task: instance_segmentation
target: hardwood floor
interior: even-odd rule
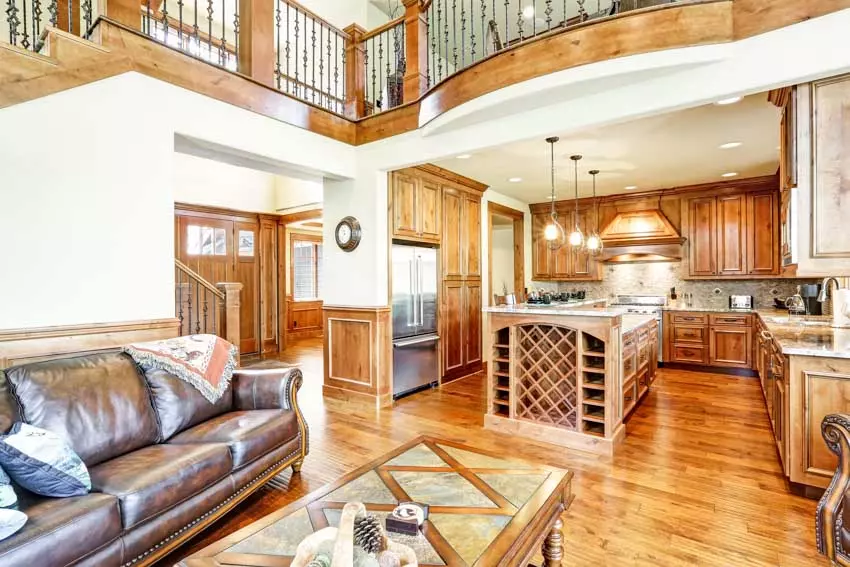
[[[573,470],[575,501],[564,517],[565,565],[647,565],[788,566],[829,565],[816,551],[814,535],[815,501],[790,494],[779,466],[758,381],[750,378],[662,369],[652,391],[629,420],[627,438],[612,457],[592,455],[517,438],[510,439],[482,429],[484,399],[483,378],[478,375],[451,383],[441,390],[426,391],[401,400],[393,409],[381,411],[321,398],[322,367],[321,338],[297,343],[279,358],[301,365],[306,380],[299,396],[311,429],[311,451],[299,476],[283,473],[279,486],[289,487],[287,492],[271,486],[256,493],[213,528],[160,562],[167,566],[418,435],[429,434]]]

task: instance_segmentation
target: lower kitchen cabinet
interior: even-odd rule
[[[479,371],[482,365],[481,315],[482,301],[480,280],[463,281],[459,280],[447,280],[443,283],[442,296],[442,327],[441,338],[443,357],[443,381],[449,381]]]
[[[664,334],[666,362],[718,367],[751,369],[753,365],[752,328],[752,316],[748,314],[739,314],[669,311],[664,314]]]
[[[716,366],[747,368],[752,368],[752,332],[750,327],[717,326],[709,329],[709,365]]]

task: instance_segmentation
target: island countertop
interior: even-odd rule
[[[565,303],[556,302],[549,304],[530,304],[524,303],[513,305],[505,305],[484,307],[483,311],[489,313],[512,314],[523,314],[562,316],[612,317],[620,316],[628,312],[624,309],[611,307],[599,308],[593,308],[593,306],[604,302],[606,300],[592,299]]]
[[[621,332],[626,333],[630,332],[649,323],[655,319],[655,315],[649,314],[627,314],[622,316],[622,321]]]
[[[785,315],[777,315],[776,311],[756,311],[761,320],[774,340],[781,347],[783,354],[792,355],[850,359],[850,329],[842,328],[834,328],[830,326],[831,317],[819,317],[811,316],[804,318]]]

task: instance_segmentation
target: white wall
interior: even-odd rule
[[[291,177],[276,176],[274,210],[287,213],[294,212],[300,209],[312,209],[322,205],[323,200],[324,186],[322,179],[309,180],[299,179]]]
[[[494,226],[491,237],[492,265],[492,294],[502,295],[505,289],[510,293],[515,293],[514,278],[514,249],[513,226]]]
[[[175,153],[173,177],[174,198],[176,202],[231,208],[243,211],[271,213],[275,212],[277,197],[276,184],[277,176],[269,173],[181,153]]]

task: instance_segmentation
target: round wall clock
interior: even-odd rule
[[[343,250],[347,252],[353,251],[360,243],[362,232],[359,222],[354,217],[348,216],[342,219],[335,228],[335,237],[337,245]]]

